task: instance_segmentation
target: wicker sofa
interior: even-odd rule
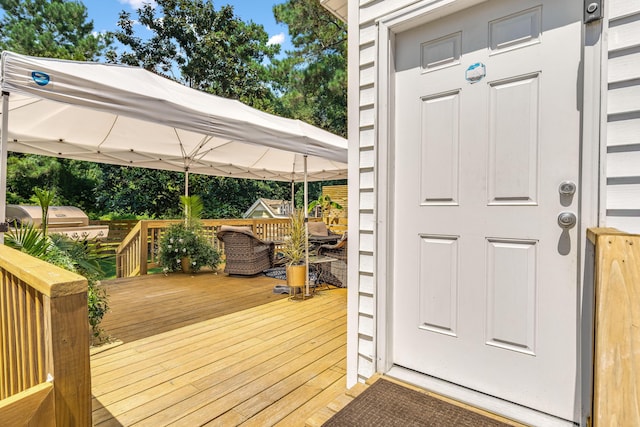
[[[256,275],[273,266],[275,243],[262,240],[255,236],[250,229],[241,227],[223,226],[217,234],[217,238],[224,243],[224,251],[226,262],[224,272],[231,275]]]

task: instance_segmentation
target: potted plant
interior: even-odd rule
[[[293,211],[290,217],[290,234],[285,240],[280,250],[287,262],[286,272],[287,278],[287,286],[300,287],[305,286],[306,278],[306,266],[304,262],[306,257],[305,246],[305,216],[303,210],[298,209]]]
[[[330,195],[322,195],[321,193],[317,200],[312,201],[309,205],[308,209],[308,213],[312,213],[315,209],[316,211],[315,216],[319,216],[317,210],[320,209],[320,216],[326,219],[327,226],[328,225],[339,220],[336,215],[332,220],[331,215],[333,210],[342,210],[343,208],[341,205],[331,199]]]
[[[220,261],[220,253],[212,246],[204,235],[200,221],[200,217],[202,210],[202,202],[198,196],[182,196],[181,201],[185,211],[185,222],[171,225],[162,235],[160,239],[159,262],[165,273],[174,271],[197,272],[204,266],[209,266],[215,271]]]

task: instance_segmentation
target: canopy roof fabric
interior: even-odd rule
[[[347,179],[347,143],[345,139],[297,120],[286,119],[257,110],[239,102],[191,89],[140,68],[106,64],[31,57],[4,51],[1,58],[1,91],[9,94],[8,123],[8,150],[96,162],[230,177],[287,181],[304,180],[303,157],[307,155],[308,181]]]

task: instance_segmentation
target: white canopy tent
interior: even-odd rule
[[[4,51],[0,66],[0,86],[2,93],[2,120],[0,150],[0,222],[5,222],[6,184],[6,156],[8,151],[22,152],[103,163],[179,171],[219,176],[296,182],[341,179],[347,178],[347,143],[345,139],[300,121],[279,117],[257,110],[239,102],[191,89],[140,68],[106,64],[31,57]]]

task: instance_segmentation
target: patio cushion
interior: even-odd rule
[[[251,226],[238,226],[222,225],[219,231],[233,231],[248,232],[246,231],[253,233],[252,228]]]
[[[328,236],[328,230],[324,222],[308,222],[308,225],[309,235],[316,236]]]

